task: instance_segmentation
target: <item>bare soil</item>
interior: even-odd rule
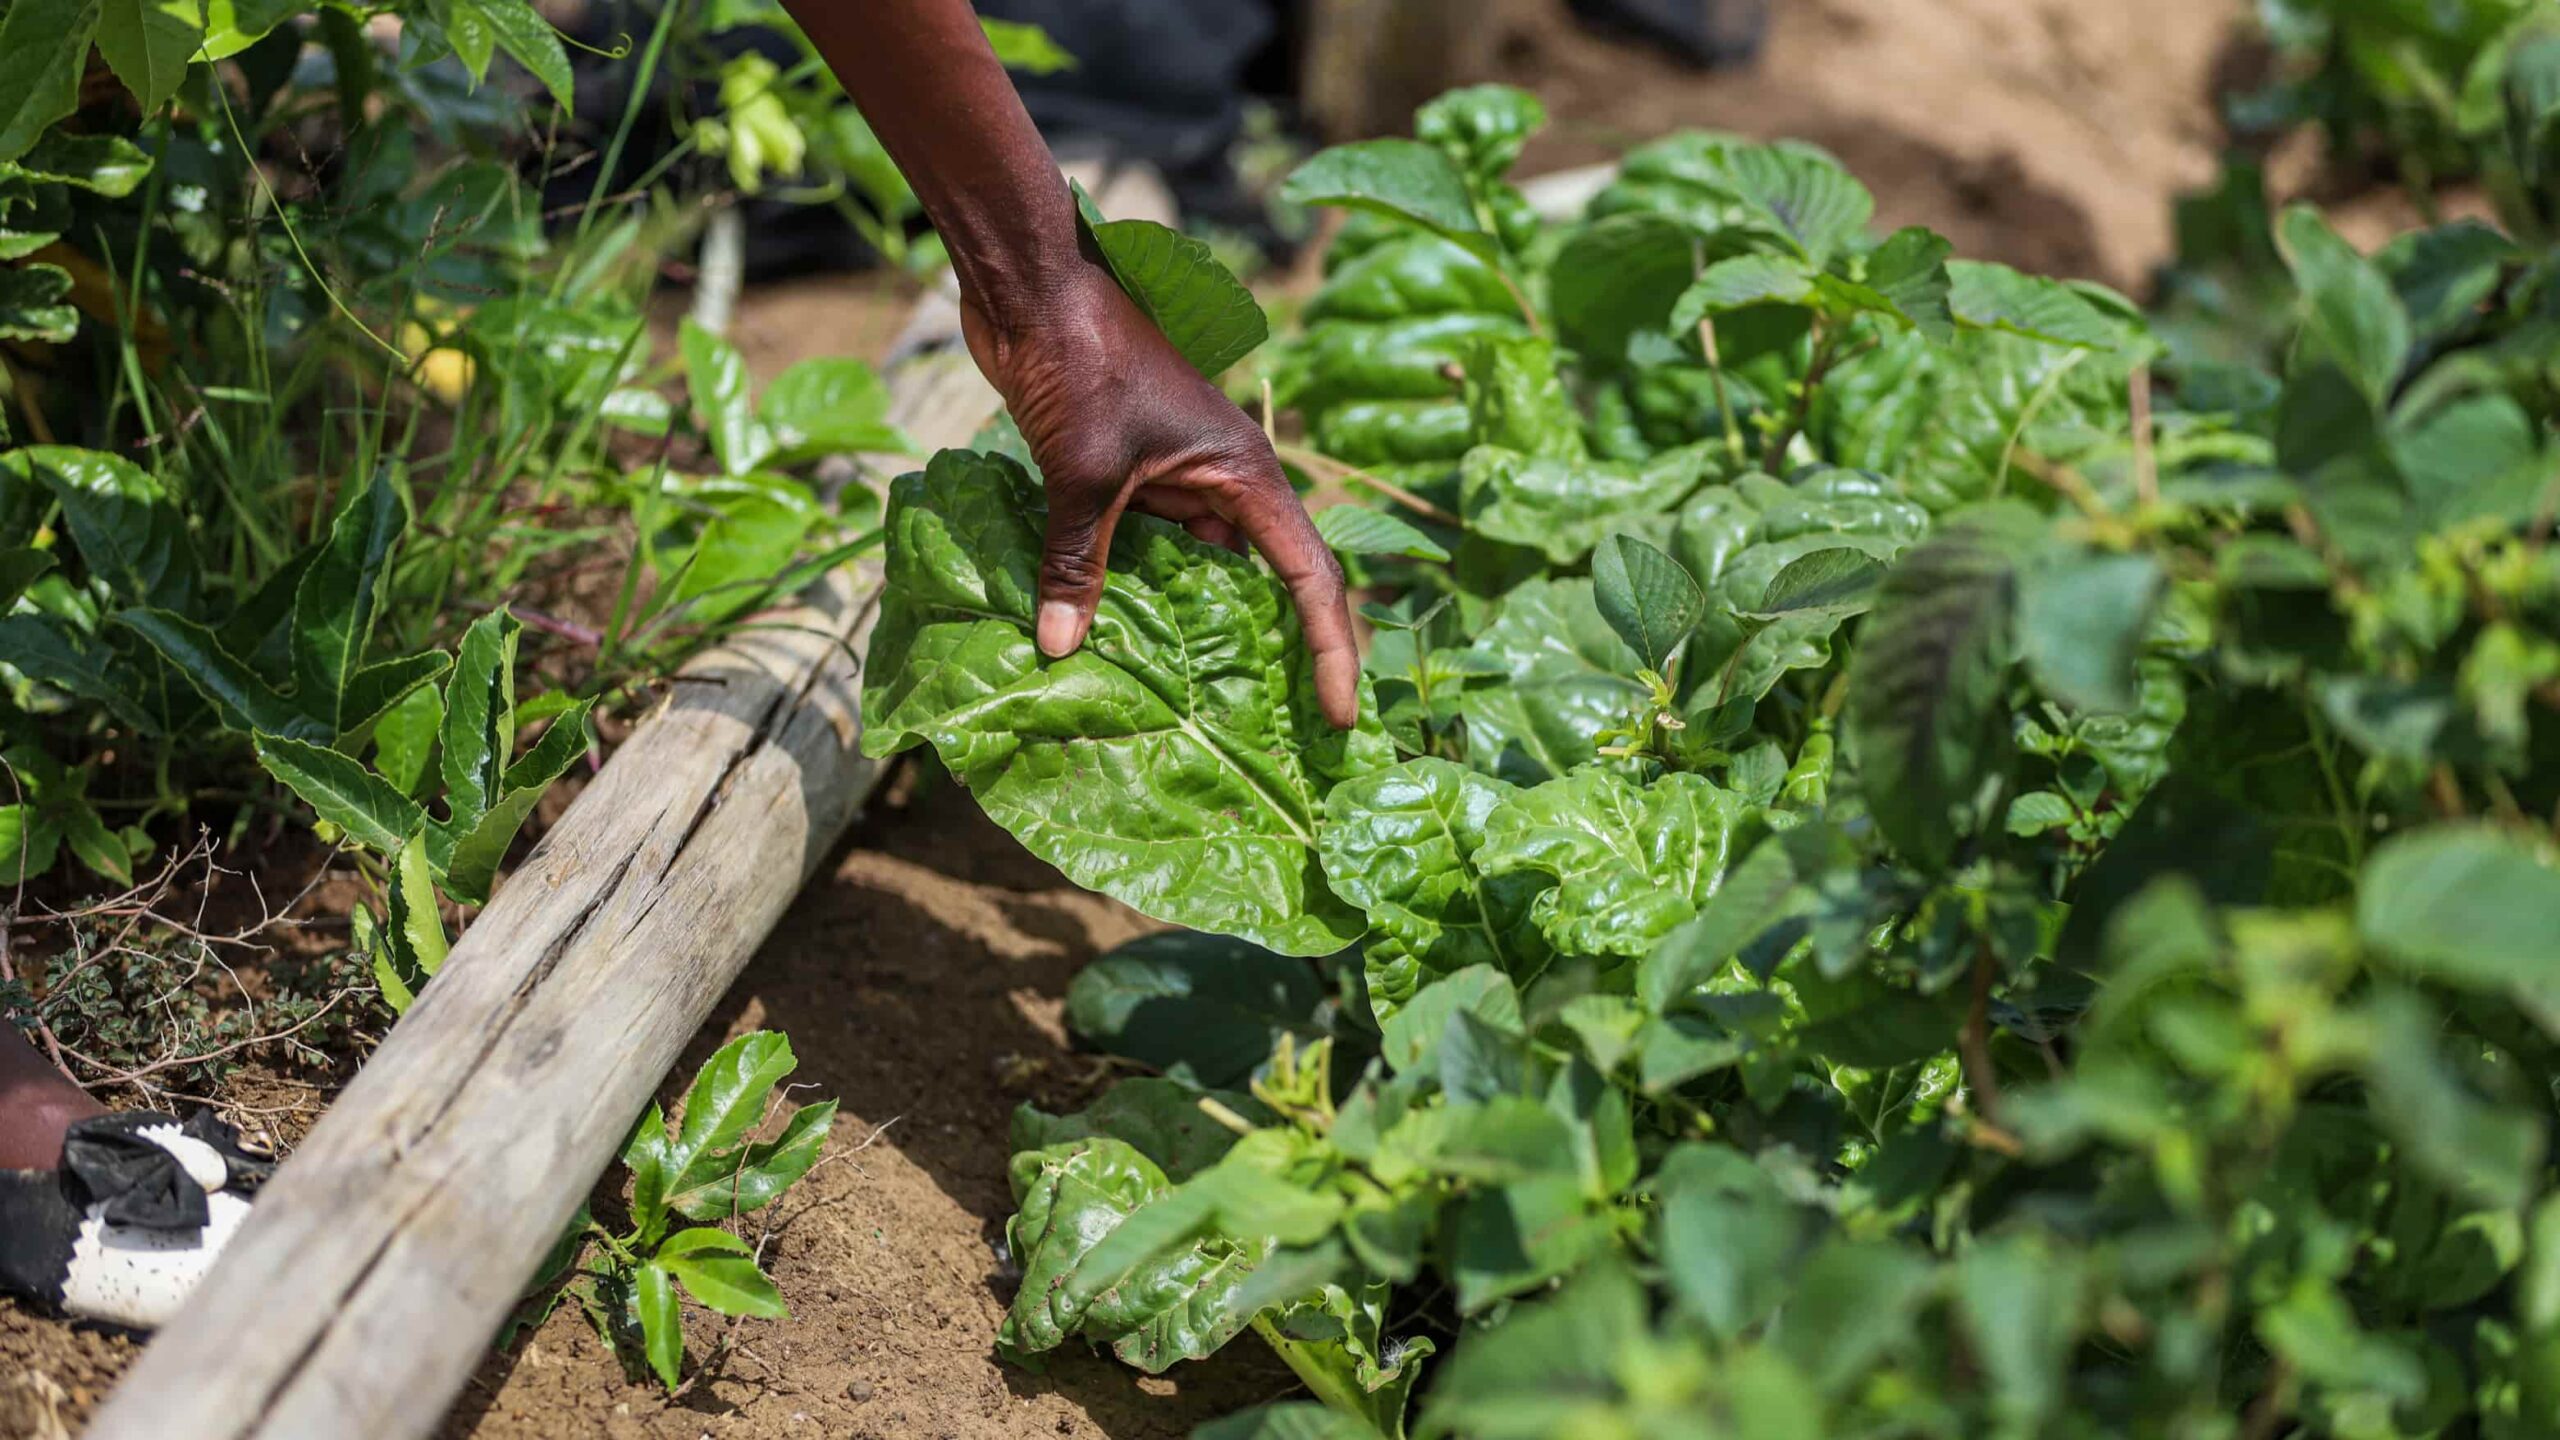
[[[1699,72],[1650,49],[1589,34],[1540,6],[1495,51],[1493,78],[1527,86],[1548,102],[1555,123],[1524,160],[1524,173],[1608,159],[1631,143],[1690,126],[1808,140],[1832,150],[1876,192],[1882,225],[1926,224],[1950,236],[1958,253],[2138,289],[2172,249],[2171,200],[2212,180],[2224,137],[2215,96],[2250,47],[2233,41],[2249,0],[2154,0],[2134,6],[2080,0],[1775,0],[1765,52],[1749,72]]]

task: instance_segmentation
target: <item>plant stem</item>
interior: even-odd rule
[[[1972,969],[1970,999],[1966,1018],[1959,1036],[1959,1056],[1974,1110],[1987,1125],[2006,1131],[2002,1121],[2003,1102],[1989,1043],[1988,1003],[1998,963],[1987,941],[1979,946]]]
[[[1460,517],[1403,488],[1360,469],[1302,446],[1282,445],[1274,448],[1280,458],[1301,467],[1325,472],[1329,478],[1353,481],[1373,489],[1386,498],[1438,523],[1457,529],[1467,528]]]
[[[1738,419],[1732,408],[1721,363],[1719,348],[1711,317],[1702,317],[1697,327],[1709,371],[1729,453],[1737,467],[1746,463],[1746,450]]]

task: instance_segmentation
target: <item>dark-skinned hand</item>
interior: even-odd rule
[[[963,302],[963,332],[978,366],[1002,395],[1046,479],[1048,515],[1035,641],[1044,654],[1062,658],[1081,646],[1103,590],[1106,558],[1119,517],[1128,509],[1180,523],[1198,539],[1242,552],[1249,541],[1289,587],[1313,656],[1319,701],[1331,723],[1344,728],[1356,722],[1358,660],[1340,566],[1288,482],[1263,431],[1182,357],[1141,311],[1097,268],[1000,332],[972,303]]]

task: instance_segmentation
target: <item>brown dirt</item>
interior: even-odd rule
[[[1025,853],[945,782],[900,795],[860,825],[833,871],[809,889],[688,1051],[680,1076],[731,1035],[767,1026],[786,1028],[800,1057],[798,1098],[837,1097],[843,1106],[822,1165],[774,1208],[766,1256],[794,1312],[787,1321],[742,1324],[729,1355],[679,1401],[630,1382],[581,1317],[563,1310],[509,1358],[493,1356],[456,1408],[445,1433],[477,1440],[544,1440],[565,1436],[653,1437],[827,1435],[883,1440],[989,1440],[1021,1436],[1182,1437],[1195,1423],[1284,1392],[1291,1378],[1248,1342],[1215,1361],[1151,1380],[1081,1351],[1058,1356],[1042,1376],[1001,1364],[991,1349],[1013,1274],[998,1250],[1009,1211],[1004,1117],[1016,1103],[1077,1104],[1095,1076],[1093,1062],[1070,1053],[1060,1017],[1063,985],[1091,955],[1151,927],[1131,911],[1082,891]],[[700,1367],[712,1351],[716,1317],[689,1312],[688,1366]]]
[[[1687,126],[1810,140],[1832,150],[1876,191],[1882,224],[1927,224],[1947,234],[1960,253],[2137,288],[2171,251],[2171,199],[2212,179],[2222,135],[2214,97],[2246,0],[2158,0],[2131,6],[2076,0],[1776,0],[1766,50],[1752,71],[1699,73],[1646,48],[1595,37],[1536,9],[1495,52],[1495,78],[1531,87],[1548,102],[1556,122],[1523,163],[1524,173],[1607,159],[1634,142]]]

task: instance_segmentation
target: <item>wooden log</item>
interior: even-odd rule
[[[880,588],[876,561],[830,576],[798,612],[745,634],[686,669],[667,703],[633,733],[466,932],[439,974],[264,1192],[243,1230],[175,1322],[156,1337],[91,1426],[93,1440],[402,1440],[429,1434],[672,1063],[866,797],[877,769],[859,755],[859,678]],[[964,354],[953,347],[906,362],[891,375],[895,419],[926,449],[966,443],[997,403]]]

